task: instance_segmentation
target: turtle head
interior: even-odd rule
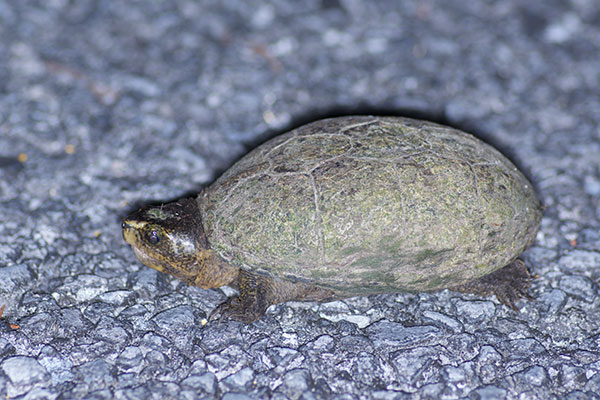
[[[142,263],[159,271],[169,273],[189,282],[194,280],[198,274],[201,266],[198,261],[208,250],[208,243],[204,232],[199,208],[195,199],[190,198],[163,205],[143,207],[122,220],[123,237],[132,248],[136,256]]]

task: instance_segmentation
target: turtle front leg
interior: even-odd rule
[[[464,284],[449,289],[483,296],[495,295],[500,302],[509,307],[515,311],[519,311],[515,303],[523,298],[530,300],[534,298],[527,293],[533,279],[522,260],[517,259],[506,266],[487,275]]]
[[[269,298],[271,278],[256,275],[241,270],[237,279],[231,286],[236,287],[239,292],[238,296],[231,297],[226,301],[215,308],[210,315],[210,320],[216,316],[220,316],[219,321],[223,318],[236,320],[241,322],[248,323],[253,322],[261,317],[272,303]]]
[[[217,317],[231,319],[246,323],[251,323],[263,316],[267,308],[271,305],[293,300],[308,301],[321,301],[336,298],[333,291],[298,282],[293,282],[265,276],[241,270],[238,277],[232,284],[239,292],[239,296],[232,297],[214,309],[209,318],[212,319]]]

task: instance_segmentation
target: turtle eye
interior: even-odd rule
[[[150,244],[154,245],[158,244],[160,240],[160,236],[157,231],[153,230],[147,235],[147,239]]]

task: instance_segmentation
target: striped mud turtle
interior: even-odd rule
[[[317,121],[276,137],[247,154],[196,197],[158,206],[144,207],[123,220],[123,234],[141,263],[203,288],[213,288],[229,285],[238,289],[239,294],[218,307],[215,314],[247,322],[253,321],[262,316],[269,305],[291,300],[330,300],[353,296],[406,291],[433,291],[447,288],[484,295],[495,294],[500,301],[515,309],[515,302],[521,297],[527,297],[530,276],[522,261],[517,258],[535,239],[543,211],[531,185],[515,166],[494,148],[463,132],[436,124],[407,118],[355,116]]]

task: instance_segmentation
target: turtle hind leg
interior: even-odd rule
[[[231,319],[246,323],[251,323],[262,317],[269,306],[291,300],[320,301],[334,298],[334,292],[329,290],[298,282],[293,282],[265,276],[241,270],[238,277],[232,285],[239,291],[239,295],[230,298],[225,302],[216,307],[211,313],[209,319],[213,319],[219,316],[219,320],[224,319]]]
[[[487,275],[464,284],[451,288],[452,290],[484,296],[495,295],[499,301],[515,311],[519,311],[515,303],[523,298],[530,300],[534,298],[527,293],[533,279],[523,261],[518,258],[506,266]]]

